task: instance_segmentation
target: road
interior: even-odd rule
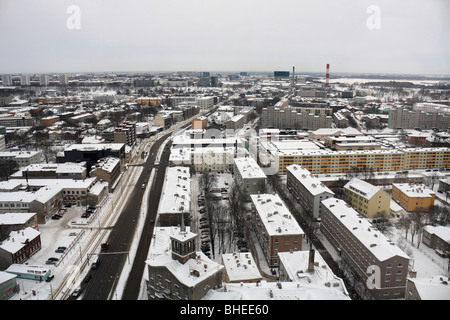
[[[99,268],[88,272],[92,277],[88,283],[81,284],[84,293],[83,300],[107,300],[117,298],[110,296],[121,274],[124,263],[130,263],[128,253],[135,233],[143,199],[144,191],[141,186],[146,181],[148,181],[159,149],[161,145],[172,133],[167,133],[155,142],[151,147],[149,151],[149,155],[139,178],[133,186],[132,197],[130,197],[123,211],[112,229],[108,239],[109,246],[106,252],[101,255],[101,262]],[[164,180],[165,164],[161,161],[156,178],[154,186],[157,186],[151,193],[151,197],[149,197],[149,208],[152,208],[159,203],[159,197],[155,192],[160,191],[161,178]],[[156,219],[156,211],[149,209],[150,214],[147,214],[147,220]],[[169,152],[165,150],[162,156],[162,160],[168,158]]]
[[[159,165],[154,165],[159,150],[164,141],[171,136],[173,132],[169,132],[154,142],[149,151],[149,155],[140,176],[133,187],[132,195],[111,231],[108,240],[109,245],[108,250],[101,255],[101,262],[97,270],[90,270],[88,275],[92,275],[91,281],[80,283],[83,293],[82,300],[110,300],[119,298],[111,295],[118,281],[125,263],[132,263],[132,269],[129,274],[122,297],[123,300],[138,300],[143,273],[153,232],[154,225],[150,223],[151,220],[156,221],[157,211],[165,177],[165,173],[170,154],[170,142],[167,143],[161,155]],[[149,181],[152,168],[156,169],[155,179],[147,200],[148,212],[134,260],[131,262],[128,254],[135,234],[145,190],[140,187],[145,181]],[[205,115],[209,115],[219,107],[215,106],[212,110],[208,111]],[[180,129],[188,127],[192,124],[188,122],[180,127]]]

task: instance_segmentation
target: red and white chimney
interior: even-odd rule
[[[329,64],[327,64],[326,67],[326,86],[329,86]]]

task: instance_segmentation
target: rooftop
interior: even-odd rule
[[[256,195],[250,195],[251,198],[256,210],[265,226],[265,228],[270,236],[281,235],[303,235],[304,233],[300,226],[277,194],[260,194]]]
[[[322,201],[322,203],[347,229],[351,233],[380,261],[384,261],[393,257],[398,256],[408,259],[410,258],[395,244],[374,227],[372,225],[368,220],[362,217],[351,207],[344,201],[335,198],[330,198]]]

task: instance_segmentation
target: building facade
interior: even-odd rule
[[[322,211],[322,205],[321,201],[334,196],[334,193],[328,188],[317,178],[316,178],[307,170],[298,165],[291,165],[287,167],[287,180],[286,184],[288,189],[290,192],[309,215],[315,219],[319,219]]]
[[[392,186],[392,199],[394,200],[407,211],[427,211],[434,205],[435,197],[435,193],[422,184],[398,183],[394,183]]]
[[[365,218],[361,216],[343,200],[332,198],[322,201],[324,208],[320,228],[321,232],[345,261],[349,264],[352,269],[367,286],[367,288],[374,299],[401,299],[405,297],[406,281],[408,273],[409,257],[394,244],[368,222]]]
[[[380,187],[374,186],[358,178],[352,178],[344,187],[344,200],[359,213],[368,218],[375,218],[388,217],[390,213],[390,196]]]
[[[277,194],[260,194],[256,195],[251,195],[252,207],[251,221],[262,250],[268,263],[269,267],[280,267],[280,260],[278,256],[278,252],[283,252],[298,251],[302,250],[302,241],[304,233],[300,226]]]

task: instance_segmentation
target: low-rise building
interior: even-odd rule
[[[222,254],[222,263],[224,266],[223,278],[224,282],[229,283],[239,283],[258,282],[263,279],[258,267],[253,258],[252,254],[249,252],[237,252],[233,253]]]
[[[435,192],[428,188],[422,184],[398,183],[393,183],[392,186],[392,199],[402,206],[406,211],[427,211],[434,205],[435,197]]]
[[[450,278],[442,275],[437,275],[430,278],[407,278],[407,286],[405,300],[450,300],[450,288],[449,284]]]
[[[8,239],[4,240],[0,245],[0,269],[4,270],[13,264],[21,264],[28,260],[34,254],[41,249],[41,239],[40,235],[41,233],[33,228],[28,227],[22,230],[16,231],[11,232]]]
[[[344,201],[336,198],[330,198],[322,201],[323,209],[320,230],[325,237],[339,254],[349,265],[367,287],[374,299],[401,299],[405,297],[406,280],[408,272],[409,257],[394,243],[389,240],[366,219],[360,215]]]
[[[428,225],[423,228],[422,239],[422,243],[433,249],[440,255],[450,257],[450,227],[442,226],[434,226]]]
[[[390,213],[390,196],[381,187],[372,185],[358,178],[352,178],[344,187],[344,200],[359,213],[368,218],[375,218],[388,217]]]
[[[234,176],[235,180],[238,185],[242,186],[248,195],[253,194],[264,193],[267,177],[263,171],[252,157],[240,157],[238,158],[234,158]]]
[[[280,263],[278,255],[279,252],[299,251],[302,250],[302,241],[304,233],[296,220],[292,215],[281,199],[277,194],[260,194],[250,196],[252,201],[252,222],[255,233],[260,244],[264,255],[270,267],[279,267]]]
[[[212,289],[219,289],[222,285],[223,266],[211,260],[207,257],[201,251],[197,251],[196,244],[197,234],[190,232],[189,227],[181,227],[156,227],[154,230],[154,236],[151,241],[149,255],[146,261],[146,269],[144,275],[146,282],[147,292],[149,300],[200,300]]]

